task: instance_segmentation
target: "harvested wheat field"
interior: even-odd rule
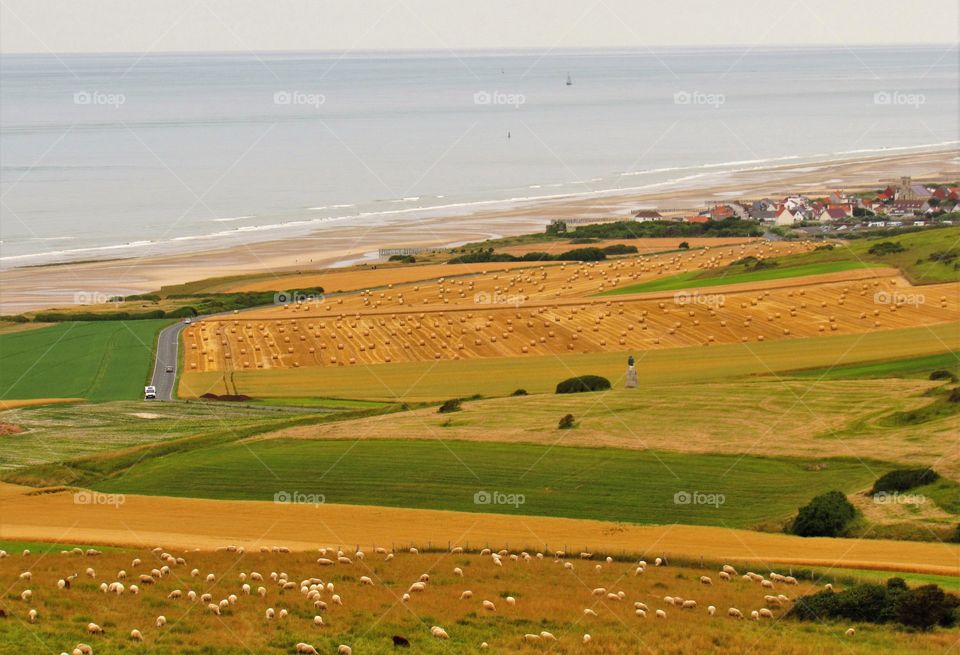
[[[849,334],[944,323],[960,319],[960,284],[946,284],[915,288],[898,276],[857,271],[848,280],[797,285],[733,287],[709,293],[688,292],[647,294],[643,297],[591,298],[553,303],[530,301],[511,306],[498,303],[485,306],[346,313],[303,317],[293,308],[283,316],[267,318],[253,312],[201,321],[184,330],[185,362],[189,371],[220,371],[312,367],[330,367],[424,361],[634,351]],[[503,293],[513,293],[512,284]]]
[[[669,557],[746,563],[858,568],[951,575],[960,575],[960,546],[941,543],[799,537],[726,528],[676,525],[644,526],[587,520],[348,505],[250,501],[232,501],[108,494],[66,488],[36,489],[0,483],[1,539],[150,547],[160,544],[170,548],[215,548],[231,542],[252,549],[281,543],[293,550],[310,551],[320,546],[359,545],[371,551],[375,546],[417,547],[426,548],[451,545],[536,550],[586,550],[642,556],[665,555]],[[76,504],[74,492],[102,500]]]
[[[399,401],[436,401],[453,397],[504,396],[521,387],[531,393],[552,393],[560,380],[588,373],[606,376],[617,386],[622,386],[627,352],[632,352],[625,347],[617,351],[495,358],[449,359],[413,362],[397,362],[383,366],[322,366],[201,372],[188,369],[181,378],[178,394],[186,399],[208,393],[241,393],[256,397],[293,397],[312,396]],[[719,344],[710,347],[658,349],[638,351],[640,387],[673,382],[697,382],[750,375],[764,375],[807,368],[833,367],[862,362],[875,362],[960,350],[960,323],[954,322],[919,327],[872,331],[835,336],[828,334],[816,337]]]
[[[154,654],[178,652],[283,654],[290,653],[389,653],[399,645],[419,653],[605,653],[609,654],[701,652],[731,654],[759,651],[775,640],[778,652],[803,655],[834,651],[868,654],[880,649],[905,653],[944,651],[957,642],[957,631],[941,629],[932,634],[910,634],[879,626],[861,626],[851,635],[848,623],[805,623],[783,617],[800,597],[820,590],[826,582],[818,576],[789,576],[790,570],[760,566],[757,573],[728,564],[721,580],[721,563],[696,565],[661,562],[620,561],[515,549],[491,553],[391,551],[390,547],[357,551],[352,545],[295,553],[282,546],[243,549],[224,541],[216,551],[187,549],[166,543],[150,550],[108,551],[77,547],[41,554],[14,552],[0,561],[0,582],[10,591],[3,600],[5,653],[59,652],[84,643],[94,653],[131,651]],[[833,582],[840,592],[844,582]]]
[[[65,404],[83,402],[84,398],[32,398],[34,399],[6,400],[0,400],[0,411],[10,410],[25,407],[59,404]]]

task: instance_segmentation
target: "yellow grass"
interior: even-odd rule
[[[0,411],[3,411],[26,407],[55,404],[59,404],[83,402],[84,398],[40,398],[36,399],[20,399],[0,400]]]
[[[416,653],[604,653],[611,655],[642,653],[713,653],[719,655],[765,652],[772,643],[780,654],[803,655],[836,652],[864,655],[881,651],[911,653],[946,651],[958,638],[955,630],[916,635],[876,626],[858,626],[855,639],[843,636],[848,624],[804,624],[780,620],[796,598],[819,590],[816,583],[778,584],[772,591],[740,578],[722,583],[715,569],[648,565],[645,573],[634,576],[635,563],[600,563],[580,559],[554,560],[551,556],[513,561],[507,555],[499,568],[488,555],[440,553],[398,553],[388,562],[385,555],[368,550],[360,560],[350,546],[343,552],[352,562],[319,567],[316,553],[172,551],[169,556],[184,558],[153,584],[141,584],[138,577],[166,565],[159,557],[164,551],[105,552],[95,556],[55,552],[45,556],[16,554],[0,562],[0,580],[14,598],[28,586],[35,594],[29,603],[4,598],[5,609],[17,618],[6,619],[7,639],[12,647],[53,653],[81,642],[92,645],[96,653],[130,651],[283,654],[292,653],[297,642],[309,643],[322,653],[335,653],[338,644],[348,644],[355,653],[393,653],[392,635],[404,635]],[[119,570],[127,571],[123,585],[139,584],[139,594],[102,594],[97,588],[102,581],[112,582]],[[202,602],[189,600],[187,592],[208,593],[214,604],[235,594],[236,600],[215,617]],[[320,608],[299,589],[302,580],[315,588],[330,581],[335,589],[319,592]],[[403,603],[401,596],[424,575],[429,576],[423,590]],[[548,631],[557,641],[526,643],[524,635]],[[768,606],[776,619],[749,620],[749,612]],[[697,601],[697,608],[685,610],[667,601],[666,596]],[[295,588],[283,591],[270,572],[283,571]],[[57,590],[57,580],[78,572],[69,589]],[[430,635],[431,626],[442,626],[449,639],[440,641]],[[729,607],[739,608],[748,618],[740,622],[726,615]],[[40,613],[36,625],[24,621],[28,605]],[[266,619],[267,608],[290,612],[285,618]],[[623,594],[623,601],[593,593],[597,588]],[[133,628],[141,632],[145,642],[136,645],[127,637]],[[645,603],[649,613],[645,618],[635,615],[634,602]],[[102,635],[86,634],[90,621],[105,629]],[[776,605],[763,598],[770,593],[788,597]],[[25,568],[34,576],[29,583],[17,579]],[[705,573],[714,579],[709,587],[698,582]],[[315,626],[313,616],[323,616],[323,627]],[[719,609],[714,617],[707,614],[708,604]],[[87,567],[94,569],[95,579],[82,574]],[[159,614],[167,620],[161,628],[155,624]],[[653,618],[657,609],[667,613],[664,619]],[[467,588],[474,593],[470,599],[460,599]],[[251,595],[241,591],[244,583],[251,585]],[[179,599],[168,598],[175,589],[182,593]],[[583,644],[582,634],[591,634],[590,644]],[[493,602],[493,610],[483,608],[483,601]],[[516,599],[512,606],[504,600],[509,595]],[[373,584],[360,584],[361,575]],[[256,571],[263,580],[249,578]]]
[[[288,369],[242,370],[228,373],[187,371],[182,377],[179,392],[182,397],[195,397],[210,391],[217,393],[238,392],[257,397],[285,397],[310,396],[410,401],[433,400],[474,395],[505,396],[522,387],[531,393],[551,393],[559,381],[575,375],[594,374],[606,376],[617,386],[622,386],[628,349],[625,345],[616,352],[470,359],[333,367],[312,366]],[[641,386],[710,380],[770,372],[919,356],[960,349],[960,324],[954,322],[924,327],[809,338],[658,350],[632,351],[639,357],[638,368]]]
[[[295,550],[314,551],[318,546],[360,545],[370,549],[377,545],[483,546],[556,550],[668,554],[673,557],[789,565],[882,569],[960,575],[960,546],[940,543],[794,537],[788,535],[721,528],[676,525],[664,526],[639,526],[584,520],[326,504],[317,506],[250,501],[226,501],[126,495],[119,506],[105,503],[76,504],[71,490],[49,493],[0,483],[0,539],[95,543],[111,545],[214,548],[231,544],[253,547],[281,544]]]

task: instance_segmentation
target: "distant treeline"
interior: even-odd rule
[[[30,316],[20,315],[0,316],[0,321],[21,323],[36,322],[40,323],[74,321],[120,321],[162,319],[178,319],[192,317],[202,314],[223,313],[258,306],[296,302],[322,301],[324,290],[320,287],[299,289],[282,292],[267,291],[261,292],[211,293],[201,295],[189,294],[174,294],[167,297],[168,300],[182,300],[189,303],[170,310],[156,309],[142,311],[68,312],[43,311]],[[112,298],[110,302],[157,302],[162,298],[155,294],[142,294]]]
[[[471,263],[539,261],[604,261],[608,255],[634,254],[638,252],[637,247],[619,244],[615,244],[602,248],[592,247],[578,248],[554,255],[544,252],[530,252],[520,256],[516,256],[505,253],[496,253],[491,249],[477,251],[456,257],[447,262],[452,264]]]
[[[650,221],[646,222],[628,221],[585,225],[577,227],[575,231],[567,234],[578,238],[586,237],[609,239],[692,237],[757,237],[763,235],[763,230],[754,222],[734,217],[722,220],[711,220],[701,223],[690,223],[674,221]],[[565,224],[558,222],[550,225],[547,229],[548,233],[556,234],[565,232]]]

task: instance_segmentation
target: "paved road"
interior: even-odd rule
[[[185,325],[181,319],[163,329],[159,335],[154,368],[151,383],[157,389],[157,400],[166,401],[172,400],[177,373],[178,359],[178,347],[180,334]],[[167,366],[173,366],[173,372],[166,372]]]

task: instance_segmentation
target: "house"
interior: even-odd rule
[[[799,212],[795,213],[790,210],[785,204],[780,209],[775,218],[775,224],[779,226],[789,226],[802,221],[804,217]]]
[[[683,221],[689,223],[705,223],[711,220],[709,216],[701,215],[695,215],[693,216],[688,216],[683,218]]]
[[[910,187],[910,195],[913,197],[910,199],[921,199],[926,200],[932,196],[931,192],[923,185],[915,184]]]
[[[847,203],[839,204],[835,204],[831,203],[826,206],[827,209],[833,209],[841,211],[848,217],[853,215],[853,206]]]
[[[647,222],[663,220],[663,216],[656,210],[641,210],[634,212],[634,219],[639,222]]]
[[[717,205],[710,209],[710,216],[712,220],[724,220],[733,217],[737,215],[736,211],[729,205]]]
[[[763,209],[759,210],[751,210],[750,218],[758,221],[771,222],[775,222],[778,212],[774,209]]]
[[[818,219],[821,222],[827,222],[846,220],[849,216],[843,209],[833,206],[828,206],[819,214]]]
[[[925,212],[930,208],[928,203],[924,200],[898,200],[893,203],[889,209],[889,214],[896,216],[911,215]]]

